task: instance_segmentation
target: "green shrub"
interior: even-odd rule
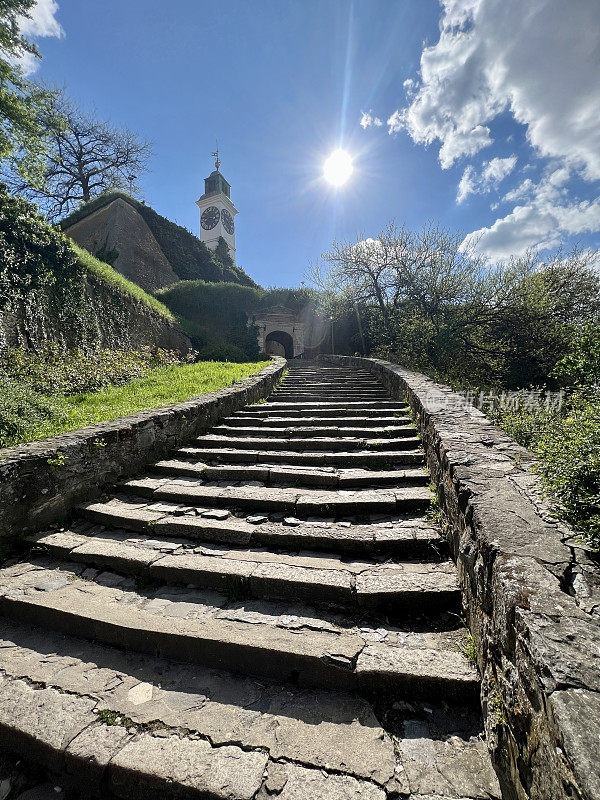
[[[0,369],[6,376],[33,391],[45,395],[68,395],[97,390],[110,385],[120,385],[144,376],[157,367],[178,364],[182,361],[177,354],[167,350],[145,348],[139,351],[106,350],[87,352],[78,349],[62,350],[56,343],[37,351],[11,349],[0,354]]]
[[[199,361],[207,361],[226,362],[243,363],[247,361],[246,353],[238,346],[224,342],[220,343],[209,344],[199,350],[198,355]]]
[[[600,326],[599,321],[595,320],[578,329],[572,337],[568,353],[558,362],[553,372],[553,376],[559,380],[561,385],[570,387],[587,386],[600,386]]]
[[[572,525],[595,549],[600,549],[600,390],[589,388],[577,392],[568,397],[561,411],[541,406],[533,409],[524,404],[516,408],[499,408],[490,413],[491,418],[510,435],[533,452],[539,459],[538,469],[551,495],[555,498],[560,516]]]
[[[27,440],[33,435],[34,431],[49,420],[60,422],[67,416],[56,401],[37,392],[28,386],[0,371],[0,448],[7,447],[18,442]]]
[[[54,311],[62,317],[76,310],[83,296],[83,279],[85,271],[66,237],[46,223],[40,215],[36,206],[22,198],[11,196],[4,185],[0,183],[0,310],[11,307],[18,301],[35,304],[37,296],[43,294],[50,300]]]

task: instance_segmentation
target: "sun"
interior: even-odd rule
[[[323,174],[326,181],[333,186],[339,187],[345,184],[351,176],[354,170],[353,162],[352,158],[348,152],[342,149],[337,149],[331,153],[324,163]]]

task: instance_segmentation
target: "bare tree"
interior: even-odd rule
[[[50,135],[43,181],[39,187],[28,183],[14,170],[5,173],[4,178],[12,190],[22,194],[39,203],[49,218],[55,220],[68,213],[79,204],[88,201],[108,189],[136,189],[135,181],[140,174],[147,170],[147,163],[152,151],[151,143],[140,138],[127,128],[118,128],[109,123],[98,120],[94,115],[83,112],[70,100],[60,95],[46,114],[43,122]]]

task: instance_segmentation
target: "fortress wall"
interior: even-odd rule
[[[138,349],[143,346],[158,347],[185,352],[191,347],[191,342],[175,323],[128,294],[105,282],[92,273],[88,271],[84,289],[84,300],[74,319],[60,320],[43,300],[36,296],[35,302],[20,302],[11,310],[0,315],[0,350],[7,347],[39,348],[51,342],[57,342],[66,347],[81,347],[93,349]]]

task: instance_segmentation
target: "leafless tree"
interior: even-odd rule
[[[59,95],[52,106],[46,113],[44,124],[50,132],[50,145],[46,160],[43,183],[38,187],[26,182],[16,171],[10,170],[3,176],[11,190],[23,194],[38,203],[50,219],[55,220],[70,212],[76,206],[91,199],[108,189],[123,189],[134,190],[136,178],[147,169],[147,163],[152,151],[151,143],[140,138],[127,128],[118,128],[110,123],[98,120],[94,114],[85,113],[63,95]]]

